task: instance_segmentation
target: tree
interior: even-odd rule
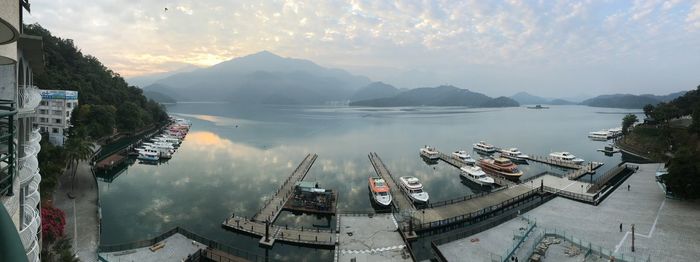
[[[692,116],[692,123],[689,128],[691,130],[690,131],[695,133],[700,134],[700,103],[698,103],[693,111]]]
[[[625,116],[622,121],[622,130],[623,134],[628,134],[629,130],[629,129],[634,123],[638,122],[638,119],[636,115],[632,114],[629,114]]]
[[[654,106],[652,104],[648,104],[643,107],[643,109],[644,113],[647,118],[651,117],[654,110]]]
[[[700,198],[700,153],[688,146],[678,150],[671,161],[669,168],[669,173],[665,181],[667,186],[674,195],[685,198]]]
[[[141,126],[142,110],[137,105],[132,102],[126,102],[121,104],[118,108],[116,113],[119,120],[117,124],[119,129],[125,131],[134,131]]]
[[[65,155],[69,162],[69,171],[70,169],[72,174],[71,191],[68,196],[73,198],[73,191],[75,182],[75,178],[79,162],[83,160],[87,160],[91,158],[94,152],[93,151],[92,143],[83,137],[77,135],[68,138],[65,145]]]

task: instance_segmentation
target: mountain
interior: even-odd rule
[[[137,76],[124,79],[128,82],[128,84],[133,86],[144,87],[150,85],[154,83],[158,80],[165,78],[178,73],[186,72],[190,72],[194,70],[200,68],[197,66],[188,64],[183,67],[179,69],[172,71]]]
[[[371,81],[367,77],[353,75],[343,70],[325,68],[307,60],[281,57],[266,51],[226,61],[210,67],[197,69],[193,71],[178,73],[157,81],[152,85],[143,88],[146,90],[156,91],[170,95],[179,101],[227,101],[252,104],[322,104],[335,101],[346,101],[360,88],[368,85]]]
[[[690,91],[680,91],[678,92],[673,93],[666,95],[662,95],[644,94],[640,96],[642,96],[656,99],[662,102],[669,102],[675,99],[684,95]]]
[[[630,94],[614,94],[610,95],[602,95],[589,99],[585,100],[580,104],[596,107],[624,108],[631,109],[638,109],[643,107],[648,104],[657,104],[662,101],[654,97],[634,95]]]
[[[516,100],[506,97],[502,96],[486,101],[487,102],[481,104],[480,107],[519,107],[520,105]]]
[[[425,87],[408,90],[391,97],[380,98],[350,102],[351,106],[395,107],[404,106],[467,106],[471,107],[494,106],[498,106],[504,104],[508,104],[512,105],[511,100],[517,106],[517,102],[505,97],[501,98],[496,101],[492,98],[480,93],[472,92],[466,89],[462,89],[452,86],[440,86],[436,87]]]
[[[400,91],[400,90],[391,85],[386,84],[382,82],[373,82],[366,86],[359,89],[351,96],[350,101],[357,101],[375,99],[380,98],[391,97],[397,95]]]
[[[547,104],[551,101],[550,100],[545,98],[533,95],[526,92],[520,92],[511,96],[510,98],[516,101],[521,104],[530,104],[528,105],[537,104]]]
[[[177,101],[173,98],[167,95],[160,92],[147,90],[143,92],[144,96],[157,102],[163,104],[172,103],[176,103]]]
[[[577,103],[563,99],[554,99],[550,101],[546,104],[553,105],[573,105],[577,104]]]

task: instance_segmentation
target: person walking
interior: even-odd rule
[[[620,232],[622,232],[622,223],[620,223],[619,228]]]
[[[630,191],[630,185],[629,183],[627,187],[628,191]]]

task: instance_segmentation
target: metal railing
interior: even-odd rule
[[[104,253],[121,251],[146,247],[151,246],[164,240],[175,234],[180,234],[190,239],[203,244],[211,248],[219,250],[232,255],[252,261],[265,261],[265,256],[254,254],[250,252],[225,245],[213,240],[206,238],[180,227],[177,227],[165,232],[160,235],[150,239],[142,240],[128,243],[113,245],[100,245],[98,248],[98,253]],[[105,259],[98,255],[99,259],[103,260]]]
[[[577,238],[571,234],[568,234],[563,230],[544,228],[535,238],[535,240],[529,248],[528,255],[530,256],[534,253],[536,248],[545,237],[555,237],[563,239],[582,250],[585,258],[595,254],[596,256],[604,258],[604,260],[627,262],[634,262],[638,261],[643,262],[651,262],[650,254],[646,258],[638,259],[637,257],[606,249],[601,246],[595,245],[588,241],[582,240],[581,238]]]
[[[26,112],[35,110],[39,105],[42,99],[41,92],[38,88],[34,86],[24,85],[20,85],[18,89],[18,107],[21,112]]]
[[[29,248],[31,243],[36,240],[37,231],[39,226],[38,221],[39,223],[38,215],[35,208],[28,205],[24,205],[24,222],[19,232],[22,243],[25,248]]]
[[[15,106],[15,102],[11,100],[0,100],[0,160],[3,164],[0,170],[0,195],[13,195],[13,181],[16,170],[15,161],[16,152],[14,140],[15,128],[15,116],[17,113]],[[8,213],[12,214],[18,206],[14,206],[8,209]]]
[[[621,164],[609,170],[601,176],[597,178],[597,179],[593,181],[593,186],[589,187],[588,193],[597,192],[605,186],[608,182],[621,173],[631,170],[631,168],[626,164],[621,163]]]

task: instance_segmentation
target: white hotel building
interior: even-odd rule
[[[48,133],[50,143],[57,145],[63,145],[66,138],[65,134],[70,126],[70,120],[73,109],[77,107],[78,103],[78,91],[58,90],[41,90],[41,96],[42,100],[36,111],[36,124],[41,133]]]

